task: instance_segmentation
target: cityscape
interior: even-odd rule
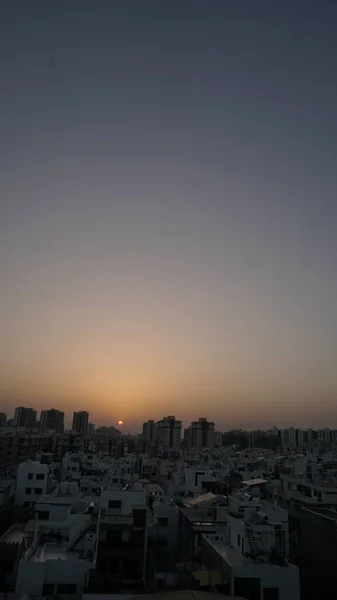
[[[299,0],[0,0],[0,600],[326,600],[337,596],[337,160],[337,2]]]
[[[253,600],[295,600],[316,598],[334,586],[336,577],[332,564],[337,558],[336,533],[337,513],[337,429],[305,430],[296,428],[221,432],[206,417],[199,417],[183,430],[181,420],[169,415],[158,421],[146,420],[139,434],[126,433],[113,426],[95,427],[87,411],[74,411],[70,430],[64,428],[64,413],[56,408],[41,411],[39,420],[33,407],[16,407],[12,419],[0,413],[0,546],[2,564],[1,593],[11,593],[19,598],[27,594],[33,597],[64,596],[75,598],[109,594],[126,597],[158,593],[207,593]]]

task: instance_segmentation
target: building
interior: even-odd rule
[[[151,442],[155,440],[156,425],[154,420],[149,420],[143,423],[143,436],[147,441]]]
[[[45,410],[41,411],[40,422],[40,432],[47,431],[52,431],[56,433],[64,433],[64,412],[60,411],[56,409]]]
[[[94,434],[95,430],[95,424],[91,422],[89,422],[88,425],[88,435],[91,436]]]
[[[305,507],[299,505],[294,516],[290,516],[291,546],[291,558],[299,567],[301,582],[301,591],[304,598],[312,600],[328,596],[337,586],[337,573],[336,569],[337,559],[337,512],[320,506]]]
[[[16,506],[30,505],[40,499],[42,495],[46,493],[48,482],[49,469],[47,465],[36,462],[29,459],[27,461],[19,464],[17,472],[17,479],[15,497],[15,502]]]
[[[214,447],[214,436],[215,424],[212,422],[208,422],[207,418],[199,418],[199,420],[192,422],[189,428],[188,436],[187,441],[188,447],[195,449],[209,448],[209,449]]]
[[[101,592],[106,591],[113,592],[116,584],[128,586],[129,590],[138,585],[142,588],[146,573],[148,514],[147,500],[145,491],[139,482],[131,486],[127,486],[123,489],[109,488],[103,489],[100,499],[99,533],[98,540],[96,571],[89,580],[89,590],[99,588]]]
[[[86,411],[79,411],[73,413],[72,429],[74,432],[78,433],[82,436],[84,436],[88,434],[89,413]]]
[[[32,428],[36,426],[36,417],[37,413],[34,409],[20,406],[15,409],[14,418],[14,427],[21,427]]]
[[[156,434],[157,440],[159,445],[163,447],[173,447],[178,448],[181,443],[181,432],[182,424],[180,420],[176,420],[174,416],[169,416],[164,418],[156,424]]]
[[[228,497],[228,511],[223,523],[218,526],[215,533],[207,533],[201,536],[200,553],[202,564],[210,569],[217,569],[228,594],[242,597],[252,600],[275,600],[300,600],[300,585],[298,567],[288,562],[289,546],[288,517],[287,511],[257,499],[252,499],[251,495],[239,493]]]
[[[214,434],[214,446],[221,448],[223,445],[223,433],[219,431],[215,431]]]
[[[5,413],[1,412],[0,413],[0,427],[2,427],[6,426],[7,420],[7,415]]]
[[[94,502],[86,501],[75,496],[70,497],[70,502],[65,504],[67,511],[63,511],[63,515],[59,514],[59,519],[48,518],[40,512],[36,519],[27,523],[24,531],[25,543],[25,550],[18,566],[15,591],[17,597],[21,598],[24,594],[30,597],[40,597],[81,598],[86,587],[90,572],[95,569],[96,558],[98,507]],[[68,500],[67,496],[60,495],[53,498],[60,501],[59,507],[63,508],[63,500]]]

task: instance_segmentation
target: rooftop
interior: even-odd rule
[[[260,478],[253,478],[242,482],[242,485],[245,486],[249,487],[268,483],[268,480]]]
[[[193,507],[193,506],[197,506],[205,502],[213,501],[216,497],[216,495],[212,493],[206,493],[185,502],[185,505]]]
[[[229,565],[233,567],[243,565],[251,565],[256,564],[282,567],[278,561],[273,560],[270,554],[264,553],[259,553],[258,558],[254,559],[250,557],[243,556],[239,551],[233,548],[227,543],[224,541],[216,540],[214,534],[208,535],[206,533],[204,537],[207,541],[218,553],[225,561]],[[286,560],[281,558],[284,562],[284,566],[291,566]]]
[[[20,543],[22,542],[24,537],[25,523],[14,523],[10,528],[6,530],[0,538],[0,542],[11,543]]]

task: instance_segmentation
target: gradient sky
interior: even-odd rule
[[[332,1],[277,0],[2,0],[0,7],[0,278],[0,396],[2,409],[11,413],[16,404],[45,408],[53,406],[66,410],[88,409],[95,423],[112,423],[121,418],[134,430],[143,419],[175,414],[186,421],[203,416],[216,420],[218,428],[268,426],[337,426],[337,76],[337,3]]]

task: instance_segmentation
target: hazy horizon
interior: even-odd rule
[[[48,3],[3,0],[0,10],[0,146],[2,159],[0,185],[0,397],[1,409],[10,414],[16,405],[89,411],[93,422],[111,424],[123,418],[126,428],[138,429],[143,420],[174,414],[185,422],[204,416],[217,423],[218,428],[280,426],[337,426],[337,268],[337,119],[337,69],[336,3],[268,0],[225,2],[221,0],[117,1],[62,0]]]

